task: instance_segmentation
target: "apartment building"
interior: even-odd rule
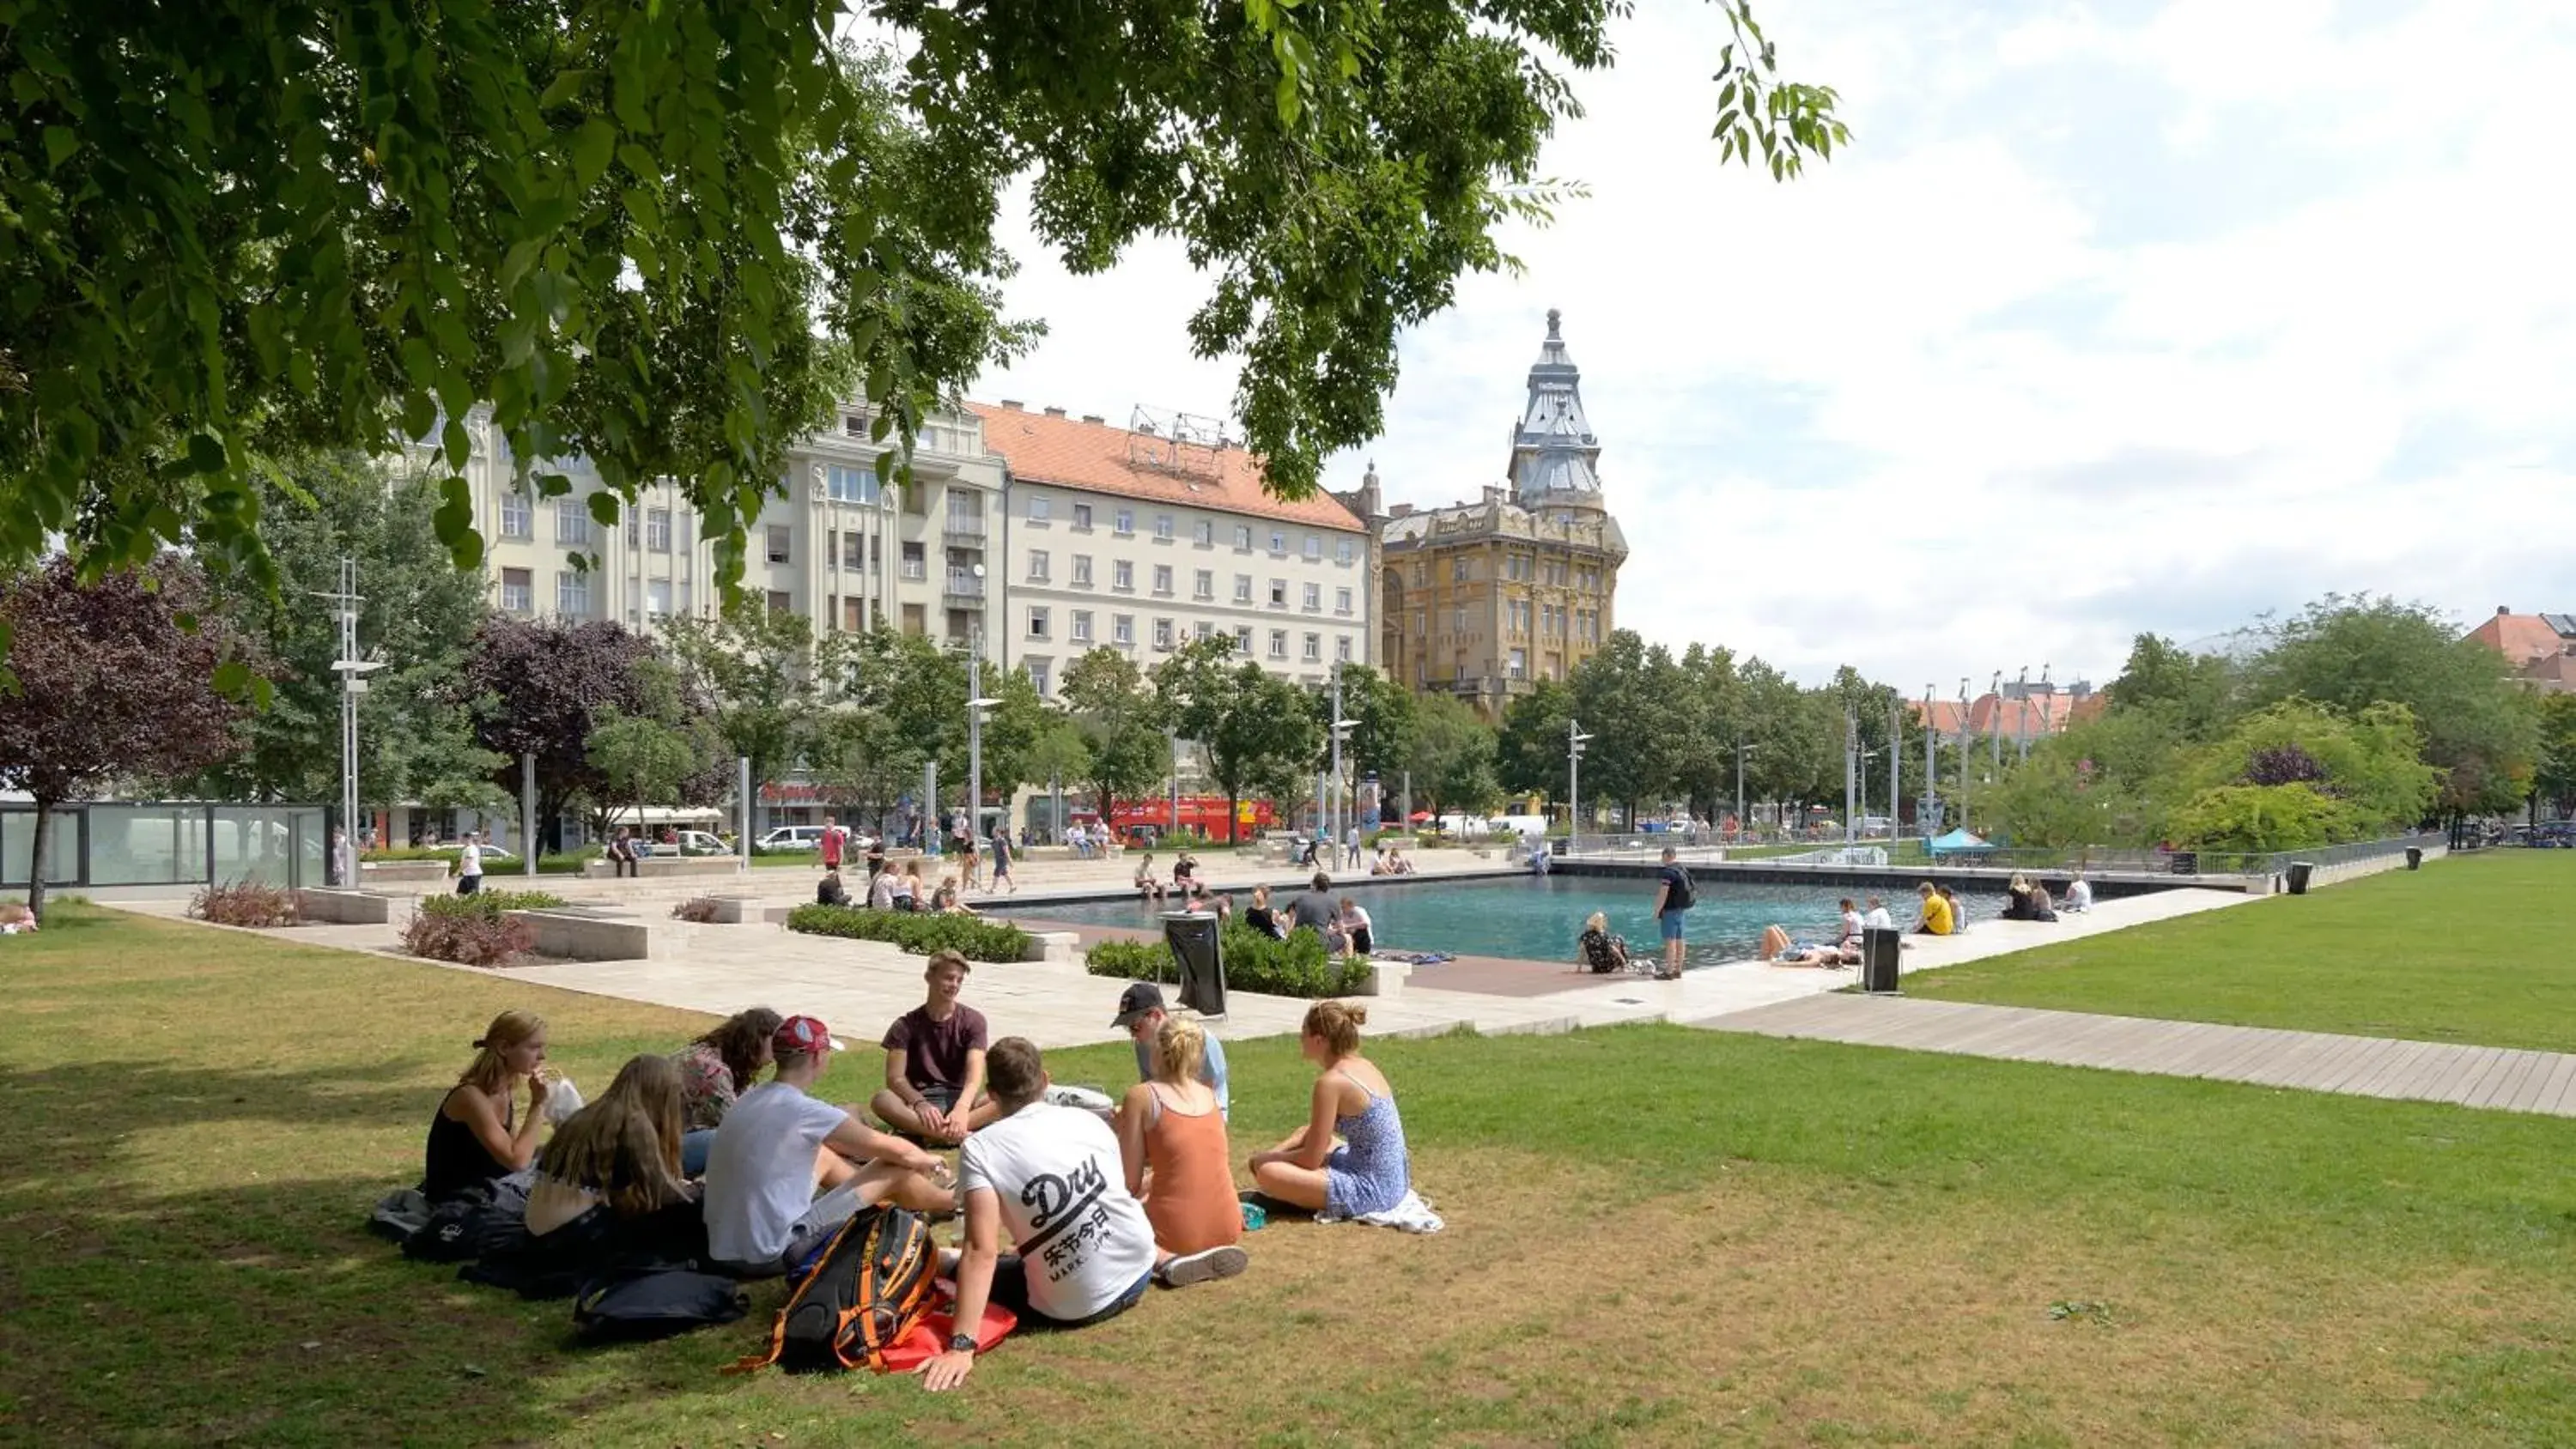
[[[988,562],[1004,484],[1003,462],[985,451],[982,420],[972,413],[936,414],[926,422],[914,455],[912,487],[897,490],[880,481],[873,465],[884,447],[869,440],[867,414],[852,406],[829,427],[791,448],[783,476],[785,496],[772,498],[747,531],[743,586],[770,607],[812,619],[817,630],[866,630],[880,623],[964,645],[982,621],[995,584]],[[476,452],[469,468],[494,608],[517,616],[616,620],[643,630],[672,615],[707,615],[721,604],[711,545],[677,488],[647,487],[613,527],[596,522],[588,501],[602,486],[586,459],[538,467],[570,476],[574,490],[560,499],[538,500],[516,490],[511,458],[480,412],[468,421]],[[571,555],[593,553],[601,566],[579,569]]]
[[[1098,646],[1117,647],[1147,669],[1191,639],[1228,635],[1246,657],[1301,683],[1322,684],[1336,661],[1366,663],[1374,659],[1369,535],[1362,522],[1329,496],[1287,503],[1264,492],[1258,463],[1214,421],[1139,409],[1128,427],[1006,401],[997,406],[975,405],[987,445],[1005,461],[1009,476],[1001,550],[1006,604],[986,657],[1027,670],[1043,694],[1052,696],[1065,666]]]

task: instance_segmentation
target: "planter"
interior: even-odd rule
[[[298,912],[301,919],[309,923],[354,924],[390,924],[392,900],[387,896],[346,889],[299,889],[296,893]]]

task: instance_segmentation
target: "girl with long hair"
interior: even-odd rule
[[[1154,1036],[1152,1075],[1128,1091],[1118,1111],[1117,1129],[1128,1190],[1142,1201],[1158,1246],[1167,1255],[1185,1256],[1235,1244],[1242,1234],[1242,1217],[1231,1174],[1226,1120],[1214,1091],[1200,1079],[1206,1051],[1204,1027],[1196,1020],[1167,1015]]]
[[[602,1204],[619,1220],[640,1220],[694,1199],[681,1174],[683,1098],[681,1072],[669,1057],[649,1053],[629,1059],[603,1094],[564,1122],[543,1152],[525,1217],[530,1235],[542,1236]]]
[[[490,1188],[494,1181],[526,1170],[535,1158],[544,1102],[553,1083],[553,1072],[544,1066],[547,1043],[545,1022],[533,1013],[514,1010],[502,1012],[474,1043],[476,1055],[441,1103],[427,1136],[422,1193],[434,1203]],[[523,1083],[528,1097],[523,1115],[516,1107],[515,1094]]]
[[[1340,1218],[1392,1210],[1411,1192],[1408,1149],[1392,1090],[1383,1074],[1360,1053],[1360,1028],[1366,1021],[1365,1007],[1329,998],[1311,1006],[1301,1026],[1301,1053],[1319,1069],[1310,1100],[1310,1120],[1271,1150],[1253,1155],[1249,1166],[1261,1191],[1277,1201]]]
[[[682,1140],[683,1171],[692,1178],[702,1174],[715,1129],[743,1092],[748,1091],[772,1060],[771,1039],[784,1018],[765,1006],[739,1012],[702,1035],[673,1058],[681,1083],[685,1131]]]

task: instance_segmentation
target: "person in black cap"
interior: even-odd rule
[[[1121,996],[1112,1025],[1128,1032],[1134,1044],[1140,1081],[1151,1080],[1154,1048],[1158,1031],[1168,1015],[1164,997],[1157,984],[1140,982],[1130,984]],[[1215,1093],[1220,1114],[1228,1113],[1230,1106],[1227,1063],[1221,1043],[1213,1034],[1208,1034],[1198,1077]]]

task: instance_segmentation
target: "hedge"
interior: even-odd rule
[[[948,915],[811,904],[797,907],[788,917],[787,929],[800,933],[889,942],[912,954],[929,955],[945,949],[957,950],[969,960],[989,963],[1025,961],[1032,938],[1016,925],[965,915]]]
[[[1303,999],[1355,995],[1370,977],[1369,965],[1364,958],[1331,959],[1320,937],[1311,928],[1298,928],[1284,941],[1232,921],[1221,932],[1221,951],[1227,988]],[[1157,941],[1104,941],[1089,948],[1085,963],[1088,974],[1158,982],[1178,982],[1178,969],[1167,944]]]

